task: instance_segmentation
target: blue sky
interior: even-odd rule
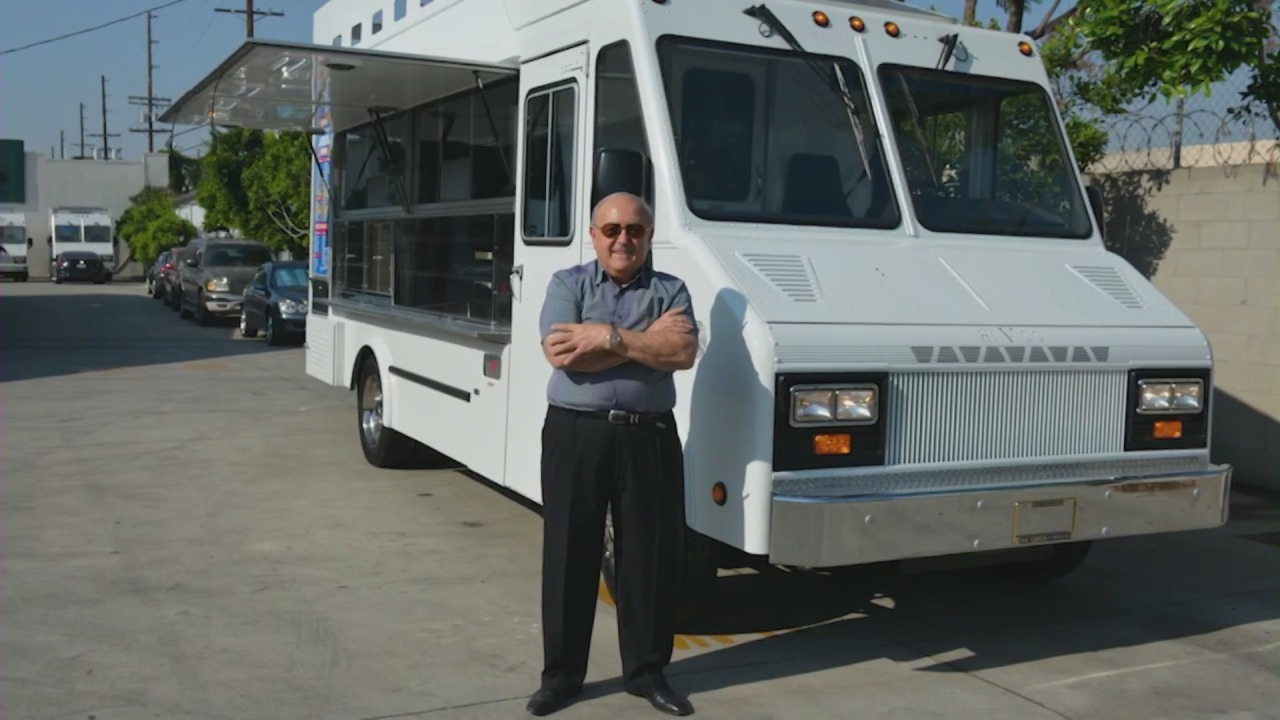
[[[101,133],[100,75],[107,75],[108,130],[122,136],[111,139],[111,146],[124,148],[125,158],[137,159],[146,147],[146,135],[128,132],[137,126],[141,107],[128,104],[128,98],[146,93],[145,18],[141,17],[98,31],[0,57],[0,137],[23,139],[29,151],[45,153],[59,146],[59,131],[65,131],[67,156],[79,151],[79,102],[85,103],[86,133]],[[153,22],[155,95],[175,100],[227,56],[244,38],[244,16],[214,12],[215,8],[243,8],[243,0],[185,0],[156,13]],[[0,0],[0,51],[114,20],[162,4],[163,0],[62,0],[56,3],[27,0]],[[257,37],[297,41],[310,41],[312,14],[325,0],[257,0],[257,8],[283,11],[286,17],[258,19],[255,30]],[[964,0],[929,0],[910,3],[959,16]],[[206,132],[196,130],[176,138],[177,147],[187,149],[197,146]],[[979,17],[1003,16],[993,0],[979,0]],[[1042,10],[1033,9],[1026,24],[1038,23]],[[101,145],[101,138],[86,137],[87,148]],[[157,148],[164,146],[162,137],[157,137]]]

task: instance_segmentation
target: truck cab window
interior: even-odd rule
[[[531,94],[526,104],[526,149],[523,217],[523,233],[526,240],[559,240],[567,242],[573,235],[575,127],[576,123],[577,89],[575,85]]]
[[[648,159],[650,150],[629,45],[624,41],[602,47],[598,55],[596,66],[596,86],[593,155],[606,148],[638,151]],[[644,199],[652,205],[654,201],[652,181],[649,181],[643,193]]]
[[[658,54],[686,198],[692,212],[707,220],[878,228],[896,228],[900,219],[860,68],[849,59],[802,55],[796,52],[664,36],[658,43]],[[852,108],[845,105],[842,87],[851,96]],[[815,74],[812,59],[820,70]]]
[[[892,123],[915,210],[922,226],[934,232],[1084,238],[1091,234],[1091,227],[1059,127],[1054,120],[1048,96],[1035,84],[1003,79],[976,77],[926,69],[891,67],[880,69]]]

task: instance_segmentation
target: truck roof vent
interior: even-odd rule
[[[1125,307],[1132,309],[1142,309],[1144,304],[1134,289],[1115,267],[1107,266],[1070,266],[1073,271],[1097,289]]]
[[[809,260],[806,256],[757,253],[741,253],[740,256],[748,266],[769,283],[780,293],[793,301],[810,303],[819,301],[820,297],[816,276]]]

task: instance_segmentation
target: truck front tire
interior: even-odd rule
[[[408,466],[418,452],[418,444],[414,440],[386,426],[383,421],[383,391],[378,363],[371,353],[360,365],[356,384],[357,398],[357,429],[362,451],[368,463],[379,468],[402,468]]]

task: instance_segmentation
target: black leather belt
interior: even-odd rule
[[[670,411],[660,412],[634,412],[616,409],[604,411],[586,411],[574,410],[553,406],[557,410],[580,416],[604,420],[613,424],[628,425],[641,425],[655,423],[672,417]]]

